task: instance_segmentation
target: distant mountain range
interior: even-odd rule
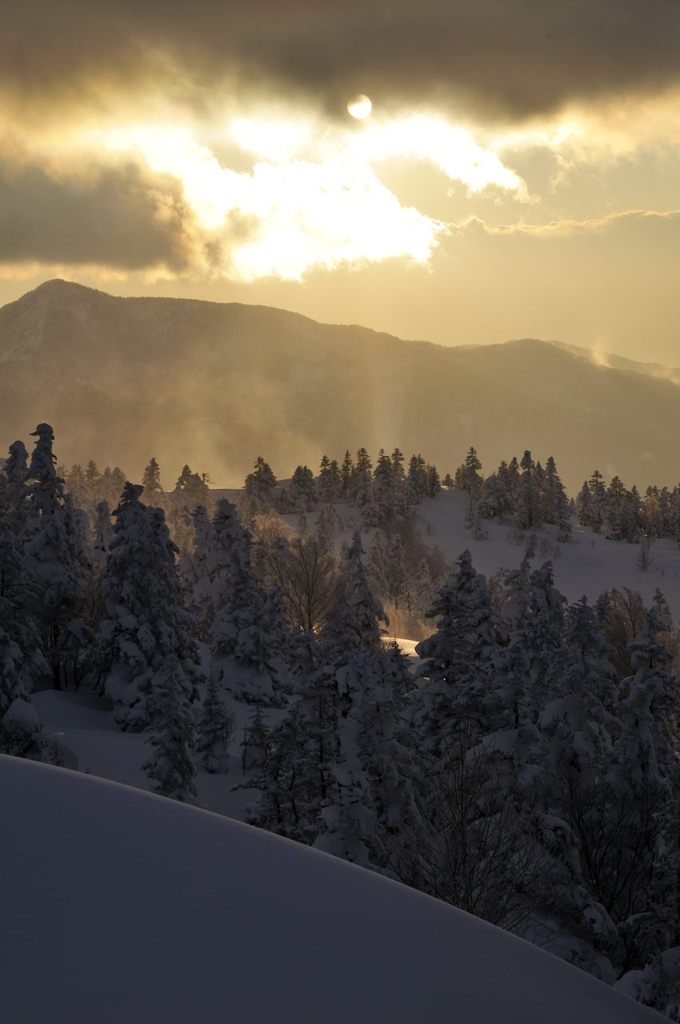
[[[486,471],[528,447],[541,460],[553,453],[564,480],[573,491],[596,466],[607,476],[618,473],[627,484],[676,483],[680,475],[680,371],[527,338],[498,345],[449,347],[399,339],[360,327],[321,324],[299,315],[269,307],[158,298],[121,298],[54,279],[0,309],[0,451],[43,419],[55,426],[59,459],[69,464],[94,458],[100,465],[117,464],[136,478],[151,454],[159,458],[165,487],[170,487],[185,461],[196,471],[208,471],[218,485],[239,485],[257,455],[264,455],[279,476],[287,476],[299,461],[316,468],[322,452],[340,458],[348,446],[419,451],[443,472],[454,470],[471,444],[478,449]]]

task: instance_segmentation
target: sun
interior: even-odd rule
[[[372,101],[366,94],[357,94],[351,98],[347,104],[347,111],[353,118],[361,120],[368,118],[372,111]]]

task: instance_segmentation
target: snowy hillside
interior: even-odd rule
[[[606,589],[628,587],[639,591],[646,602],[650,602],[657,587],[664,593],[676,618],[680,616],[680,547],[671,539],[661,539],[655,542],[651,550],[651,565],[643,572],[637,564],[640,545],[607,540],[605,536],[575,524],[572,541],[558,544],[549,528],[538,530],[536,558],[537,563],[553,558],[556,585],[569,601],[577,600],[585,594],[592,602]],[[511,524],[485,520],[483,526],[488,536],[483,540],[475,540],[465,521],[469,498],[461,491],[445,489],[434,498],[421,503],[418,509],[421,529],[428,543],[440,545],[449,560],[456,559],[465,548],[470,548],[476,569],[489,576],[500,568],[510,569],[518,566],[525,552],[528,536],[519,534]]]
[[[55,768],[0,757],[0,800],[4,809],[0,950],[3,977],[2,1018],[15,1024],[111,1024],[123,1021],[174,1024],[213,1020],[258,1024],[305,1022],[383,1024],[640,1024],[662,1019],[566,964],[471,917],[378,876],[252,828],[159,798]]]

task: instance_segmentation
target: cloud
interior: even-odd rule
[[[370,94],[377,108],[419,100],[456,105],[459,111],[513,119],[555,110],[570,102],[627,93],[650,94],[680,83],[680,6],[673,0],[574,0],[476,0],[366,0],[360,5],[338,0],[197,0],[192,4],[171,0],[118,0],[115,4],[95,5],[89,0],[27,0],[4,11],[0,44],[0,86],[27,110],[48,112],[60,103],[100,109],[122,94],[159,93],[191,106],[209,105],[229,95],[218,90],[228,82],[230,90],[288,89],[343,114],[346,99],[359,90]]]
[[[78,175],[51,177],[44,168],[34,165],[0,165],[0,261],[7,264],[36,263],[59,265],[99,265],[130,271],[162,266],[174,271],[185,269],[193,255],[192,218],[177,183],[170,178],[152,174],[129,161],[113,166],[80,167]]]
[[[222,165],[213,152],[185,130],[139,126],[112,132],[105,139],[109,149],[146,162],[152,172],[173,174],[182,185],[183,194],[213,252],[212,271],[235,280],[247,281],[270,277],[300,281],[312,268],[332,269],[342,264],[362,264],[400,257],[426,264],[445,226],[410,207],[404,207],[365,162],[351,158],[342,149],[322,160],[296,158],[287,148],[279,154],[281,162],[257,160],[249,170],[239,171]],[[253,132],[244,133],[254,146]],[[240,234],[234,231],[234,224],[243,226]]]
[[[457,225],[451,225],[453,232],[459,236],[498,238],[519,238],[543,240],[563,240],[577,237],[618,236],[630,240],[635,239],[642,243],[647,239],[661,241],[667,239],[675,243],[680,241],[680,210],[663,211],[647,210],[629,210],[584,220],[565,219],[542,224],[530,224],[490,225],[478,218],[471,217]]]

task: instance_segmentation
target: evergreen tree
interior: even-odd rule
[[[498,638],[497,620],[491,602],[486,578],[474,570],[470,553],[467,549],[457,560],[455,573],[441,588],[427,616],[436,619],[437,627],[434,634],[417,645],[416,652],[423,660],[421,672],[429,681],[424,696],[420,727],[426,747],[437,756],[451,742],[455,733],[464,727],[482,735],[485,729],[483,707],[487,689],[491,682]]]
[[[531,456],[531,451],[525,451],[520,464],[521,470],[514,492],[514,515],[517,526],[522,530],[528,530],[540,525],[539,518],[540,485],[538,479],[537,468]]]
[[[41,652],[39,627],[33,611],[34,592],[29,570],[16,534],[12,528],[7,506],[0,502],[0,722],[16,699],[28,702],[34,685],[48,674],[48,666]]]
[[[28,475],[25,547],[29,571],[36,584],[37,612],[42,634],[43,648],[50,662],[55,686],[59,689],[66,681],[66,661],[73,659],[73,622],[79,618],[85,595],[88,564],[85,551],[82,522],[77,516],[64,491],[64,482],[56,473],[56,458],[53,452],[54,433],[50,425],[41,423],[33,434],[37,439],[32,455]]]
[[[381,638],[380,622],[388,623],[385,612],[372,592],[363,562],[363,551],[360,535],[355,532],[351,543],[345,553],[336,585],[332,606],[324,635],[328,644],[339,650],[376,650],[380,648]]]
[[[572,528],[568,499],[563,485],[559,477],[554,457],[550,456],[547,461],[541,488],[540,501],[540,518],[544,522],[558,527],[558,536],[560,540],[567,540],[571,536]]]
[[[190,592],[190,607],[200,636],[206,636],[209,632],[214,614],[212,587],[210,573],[213,544],[212,525],[205,506],[198,505],[192,514],[193,540],[191,551],[181,562],[182,574]]]
[[[209,773],[227,772],[229,758],[229,748],[235,729],[235,718],[226,708],[215,680],[212,676],[208,682],[205,698],[203,702],[201,715],[197,724],[195,748],[202,768]]]
[[[255,512],[271,508],[275,489],[277,481],[271,468],[260,455],[256,460],[253,471],[245,479],[245,495],[251,509]]]
[[[294,511],[305,512],[315,508],[318,500],[317,487],[312,471],[306,466],[297,466],[293,474],[288,492],[289,502]]]
[[[265,598],[252,567],[252,540],[249,531],[241,525],[233,507],[224,499],[219,504],[213,524],[217,570],[214,577],[215,612],[211,636],[212,653],[223,679],[240,698],[248,701],[269,704],[281,702],[277,691],[286,683],[287,660],[285,654],[287,633],[280,594],[272,593]],[[247,676],[234,670],[234,664],[251,671]]]
[[[97,500],[98,494],[98,486],[101,478],[101,474],[94,460],[89,460],[84,472],[85,482],[90,494],[90,500],[92,504]]]
[[[428,485],[426,463],[422,456],[413,454],[409,462],[409,466],[406,479],[407,491],[412,504],[416,504],[420,501],[427,495]]]
[[[321,460],[319,474],[317,482],[318,499],[323,504],[329,504],[335,502],[340,498],[341,490],[341,484],[340,471],[336,460],[330,461],[327,455],[324,454]]]
[[[350,493],[351,483],[354,470],[354,465],[350,451],[346,450],[340,472],[341,492],[342,499],[347,499]]]
[[[474,447],[470,447],[463,463],[456,472],[455,477],[455,484],[459,489],[463,490],[472,496],[480,496],[483,485],[483,479],[480,473],[482,466],[481,462]]]
[[[155,457],[152,457],[146,467],[143,476],[142,483],[145,499],[147,503],[157,505],[161,503],[163,495],[163,490],[160,477],[160,467]]]
[[[193,731],[186,696],[186,677],[184,668],[177,658],[169,656],[156,675],[153,694],[150,704],[151,723],[148,730],[148,742],[153,752],[141,768],[152,782],[152,788],[155,793],[183,802],[195,803],[197,799],[196,782],[196,771],[191,752],[193,741]]]
[[[372,490],[372,464],[366,448],[360,448],[357,452],[356,461],[353,467],[347,494],[350,501],[361,507],[368,504],[371,498]]]
[[[9,446],[9,454],[4,466],[2,475],[5,483],[5,505],[10,527],[18,533],[24,528],[26,518],[28,490],[27,486],[28,474],[28,453],[22,441],[16,441]]]
[[[184,604],[183,591],[175,560],[177,549],[170,540],[162,509],[148,508],[140,502],[142,487],[127,483],[124,488],[121,502],[114,512],[114,534],[101,584],[105,616],[100,628],[98,663],[107,693],[114,703],[114,719],[124,729],[139,730],[147,727],[153,719],[155,691],[171,677],[173,686],[181,688],[183,701],[192,701],[200,674],[197,649],[190,635],[192,622]]]

